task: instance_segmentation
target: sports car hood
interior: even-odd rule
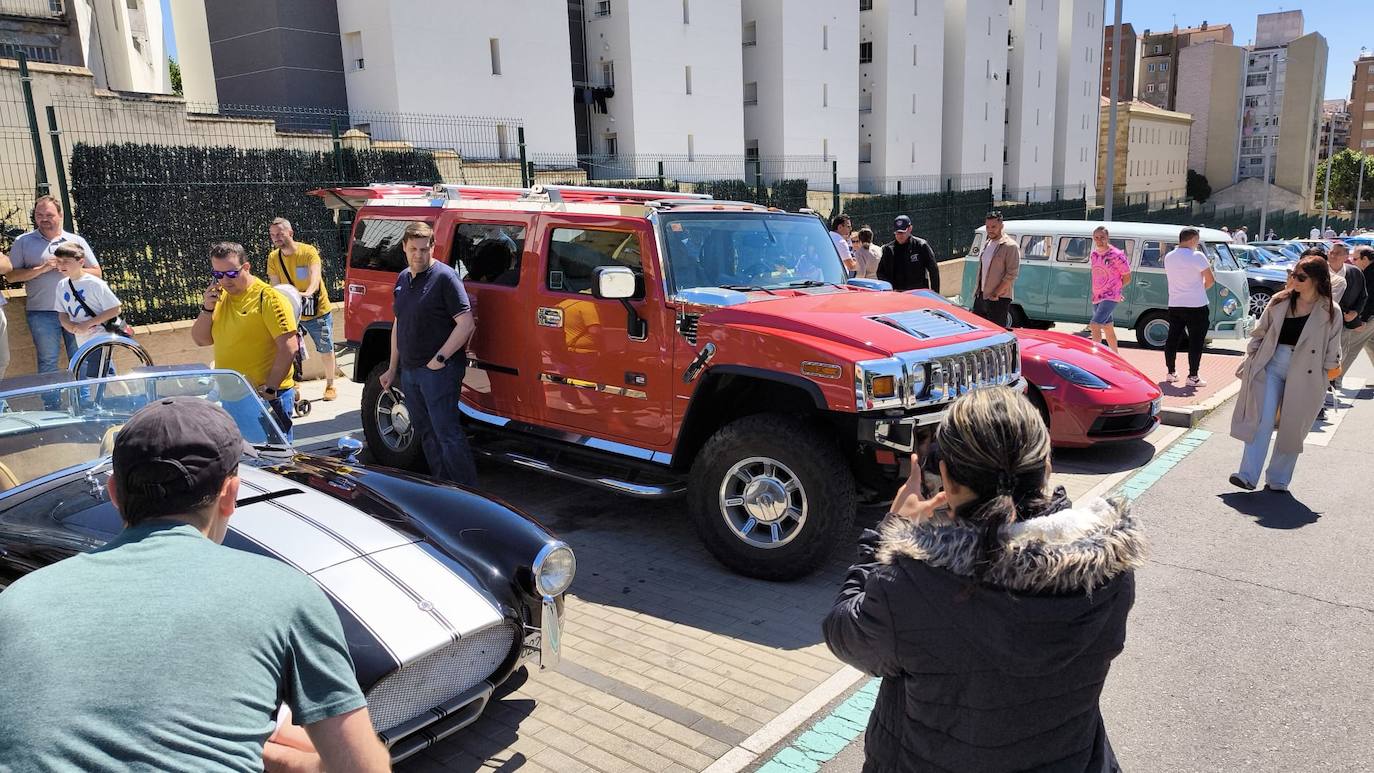
[[[716,309],[691,309],[704,312],[700,322],[702,331],[713,325],[752,328],[760,332],[810,337],[829,341],[887,356],[924,347],[935,338],[944,345],[986,337],[1003,331],[969,312],[947,302],[910,293],[820,288],[815,293],[751,294],[749,303]]]
[[[1021,348],[1023,371],[1032,382],[1042,385],[1054,381],[1047,364],[1049,360],[1058,360],[1077,366],[1094,374],[1116,387],[1132,388],[1147,396],[1142,399],[1153,399],[1160,395],[1157,385],[1131,364],[1105,347],[1096,346],[1089,340],[1070,334],[1021,328],[1016,328],[1015,333]]]
[[[254,466],[240,467],[242,503],[230,521],[230,530],[263,551],[309,574],[336,604],[346,629],[359,626],[371,633],[397,663],[407,663],[473,632],[501,623],[504,617],[490,597],[469,582],[467,572],[415,532],[407,531],[366,514],[348,503]]]

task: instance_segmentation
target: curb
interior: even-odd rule
[[[1165,425],[1190,429],[1195,427],[1210,413],[1238,394],[1242,382],[1237,379],[1212,396],[1196,405],[1177,407],[1163,407],[1159,414],[1161,423]]]

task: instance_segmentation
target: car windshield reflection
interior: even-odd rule
[[[0,392],[0,493],[64,470],[86,467],[111,455],[115,435],[132,414],[151,401],[174,396],[189,396],[218,403],[233,417],[246,441],[255,446],[289,448],[289,444],[265,407],[241,375],[225,371],[126,376]]]
[[[663,218],[663,235],[676,289],[703,287],[722,287],[745,290],[844,284],[847,274],[830,235],[820,220],[812,216],[759,212],[672,213]]]

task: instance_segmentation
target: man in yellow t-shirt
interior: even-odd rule
[[[336,366],[332,336],[332,307],[322,277],[321,259],[317,248],[309,244],[295,242],[292,224],[287,219],[279,217],[272,221],[269,234],[275,249],[270,252],[267,261],[267,274],[270,285],[290,284],[302,293],[303,305],[300,325],[312,339],[317,353],[321,358],[326,376],[326,386],[323,397],[326,402],[337,398],[335,386]]]
[[[244,375],[262,400],[271,406],[278,422],[291,438],[290,417],[294,408],[295,390],[292,369],[299,344],[293,311],[283,295],[265,282],[253,276],[242,245],[232,242],[217,242],[210,249],[212,281],[204,293],[201,310],[192,328],[192,338],[198,346],[214,346],[215,367],[237,371]],[[223,406],[251,438],[251,425],[262,412],[252,395],[222,395]]]

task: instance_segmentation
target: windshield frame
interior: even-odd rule
[[[731,210],[691,211],[671,211],[655,212],[652,218],[661,266],[665,296],[668,300],[677,301],[680,292],[701,286],[679,287],[669,238],[666,232],[673,222],[697,219],[719,219],[723,218],[745,220],[751,219],[770,220],[814,220],[821,229],[834,260],[840,278],[838,282],[811,280],[829,285],[843,286],[849,278],[848,271],[835,248],[827,223],[817,215],[811,213],[761,209],[754,211]],[[794,283],[758,285],[761,291],[772,291],[807,286],[801,283],[809,280],[798,278]],[[712,285],[708,287],[721,287],[724,285]]]

